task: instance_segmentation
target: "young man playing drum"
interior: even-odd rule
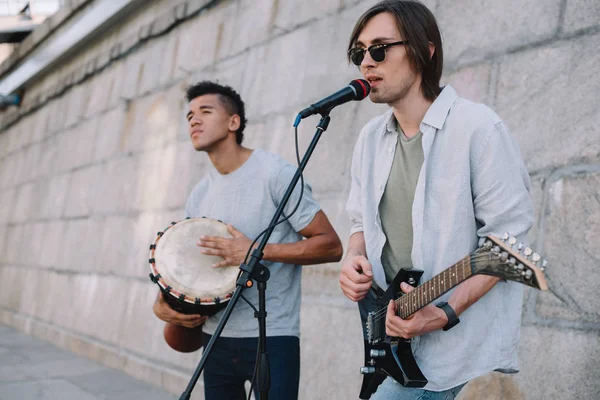
[[[232,238],[213,237],[189,238],[198,242],[198,250],[201,254],[222,256],[224,260],[212,267],[237,266],[242,263],[253,238],[267,227],[296,169],[278,156],[259,150],[253,150],[242,146],[243,131],[246,124],[244,104],[239,95],[229,87],[206,81],[190,87],[187,92],[189,111],[187,115],[190,138],[195,150],[207,152],[213,167],[196,186],[189,197],[185,210],[186,217],[208,217],[226,222]],[[312,197],[310,185],[305,184],[302,199],[296,212],[285,222],[276,227],[264,252],[263,262],[271,271],[266,294],[268,347],[271,377],[271,387],[269,393],[271,399],[294,399],[298,397],[299,373],[299,328],[301,265],[340,261],[343,247],[328,219]],[[258,326],[252,308],[243,301],[239,301],[205,365],[204,374],[206,400],[245,399],[244,383],[252,378],[256,357]],[[177,313],[170,307],[159,293],[154,308],[155,315],[165,322],[190,329],[203,325],[204,343],[208,342],[218,323],[222,312],[210,317]],[[300,190],[299,184],[284,210],[288,217],[298,201]],[[243,293],[253,304],[258,304],[257,290],[254,286]]]

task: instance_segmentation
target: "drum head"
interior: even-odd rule
[[[213,264],[223,261],[222,257],[201,254],[201,248],[196,245],[200,237],[204,235],[210,236],[231,237],[225,224],[217,220],[206,218],[194,218],[181,221],[168,228],[157,240],[154,254],[155,268],[165,284],[171,287],[173,291],[186,296],[185,301],[192,302],[197,298],[204,304],[218,302],[234,291],[239,270],[237,266],[213,268]]]

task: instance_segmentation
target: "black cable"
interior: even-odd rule
[[[298,166],[298,170],[300,171],[301,189],[300,195],[297,203],[293,211],[284,219],[270,226],[261,232],[254,240],[250,246],[245,258],[244,263],[246,263],[251,250],[258,239],[270,229],[288,220],[298,209],[303,196],[304,189],[304,185],[303,172],[300,167],[299,145],[298,142],[298,129],[295,125],[295,144],[296,158]],[[248,400],[250,400],[254,386],[258,367],[260,346],[260,339],[258,338],[256,354],[255,368],[254,369],[250,389],[248,395]],[[243,299],[250,304],[245,298]],[[251,305],[255,311],[257,310]]]

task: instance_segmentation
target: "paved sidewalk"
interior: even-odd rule
[[[9,327],[0,325],[0,400],[97,400],[102,399],[123,400],[127,399],[160,400],[173,400],[179,398],[118,371],[105,367]]]

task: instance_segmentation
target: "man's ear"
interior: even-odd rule
[[[228,126],[229,131],[231,131],[235,132],[240,128],[241,122],[240,116],[236,114],[235,114],[231,116],[229,120],[229,128]]]
[[[431,42],[429,42],[430,59],[431,60],[435,52],[435,45]]]

